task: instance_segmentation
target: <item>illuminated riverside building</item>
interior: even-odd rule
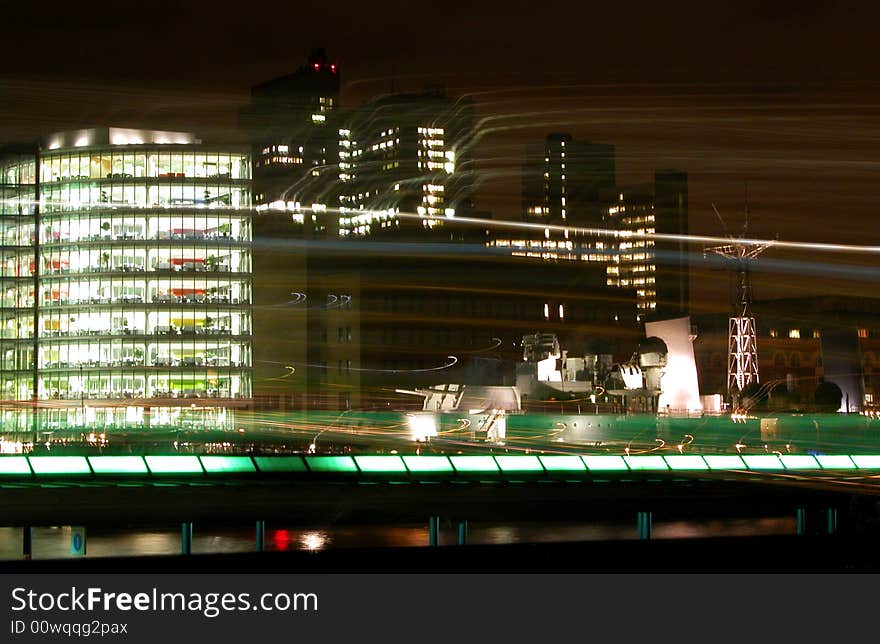
[[[3,186],[0,215],[2,247],[2,338],[0,342],[0,388],[3,431],[110,430],[232,428],[235,410],[247,405],[251,397],[251,160],[247,150],[205,145],[186,133],[104,128],[52,135],[32,150],[4,154],[1,160]]]

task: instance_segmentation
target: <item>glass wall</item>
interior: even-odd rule
[[[76,275],[59,277],[50,275],[40,281],[40,306],[44,308],[68,306],[124,304],[159,304],[214,305],[223,304],[242,305],[251,303],[251,283],[249,278],[238,278],[222,276],[206,271],[204,275],[195,275],[201,271],[166,269],[168,270],[139,271],[133,270],[120,272],[114,275],[106,273],[90,276],[80,273]],[[97,331],[107,331],[111,327],[105,327]],[[189,257],[186,264],[191,264],[193,258]],[[172,273],[181,275],[172,277]]]
[[[0,159],[0,398],[11,401],[31,399],[33,386],[33,307],[35,303],[33,274],[35,229],[33,216],[36,210],[36,149],[29,153],[13,154]],[[0,409],[0,433],[30,427],[31,410],[2,405]]]
[[[152,245],[118,243],[111,245],[90,244],[69,246],[65,248],[41,252],[41,275],[69,275],[99,273],[250,273],[250,251],[242,247],[233,248],[205,243],[198,246]],[[20,268],[13,259],[8,262],[14,271]]]
[[[186,308],[172,306],[159,308],[147,307],[104,306],[96,307],[59,307],[51,311],[42,307],[39,318],[40,338],[47,338],[95,336],[237,336],[250,334],[250,312],[248,306],[226,307],[206,305]]]
[[[0,215],[32,215],[35,208],[36,160],[35,153],[11,155],[0,160]]]
[[[239,209],[245,209],[251,206],[249,189],[240,185],[179,182],[171,183],[166,181],[160,184],[155,181],[138,183],[121,181],[103,183],[89,182],[72,182],[43,185],[40,192],[40,206],[44,213],[79,211],[85,209],[114,209],[122,207],[131,208],[172,208],[177,207]]]
[[[98,407],[87,404],[66,408],[45,409],[42,425],[48,431],[58,431],[73,428],[86,428],[94,434],[117,430],[153,432],[210,429],[220,431],[233,429],[234,412],[224,407],[198,406],[173,406],[145,407],[136,403],[126,404],[120,402],[118,406]]]
[[[34,367],[36,362],[36,396],[48,402],[38,418],[39,426],[49,430],[78,427],[90,430],[156,428],[217,429],[230,428],[234,417],[228,401],[245,401],[251,397],[251,276],[250,162],[248,154],[192,146],[152,144],[45,152],[38,167],[34,156],[0,160],[0,216],[0,243],[0,396],[7,401],[29,402],[34,395]],[[27,408],[0,406],[0,432],[32,429]],[[35,201],[37,175],[40,179],[39,220]]]
[[[132,212],[121,209],[99,213],[89,211],[67,215],[44,215],[41,219],[40,241],[42,245],[60,244],[74,242],[102,242],[167,240],[186,241],[249,242],[252,236],[249,215],[209,213],[200,211],[170,213]],[[23,239],[28,230],[18,234]]]
[[[245,153],[233,153],[220,151],[194,150],[189,146],[164,145],[159,148],[152,146],[125,145],[98,150],[78,149],[45,153],[41,161],[40,180],[44,185],[54,182],[92,179],[169,178],[191,178],[251,180],[250,157]],[[29,169],[32,177],[34,169],[32,164]]]
[[[172,208],[177,207],[239,209],[250,207],[250,162],[247,154],[209,151],[195,151],[174,146],[168,151],[143,146],[126,146],[104,150],[49,153],[43,158],[40,169],[42,212],[68,212],[86,209],[141,208]]]
[[[107,400],[156,398],[161,399],[224,399],[249,397],[245,392],[250,390],[250,379],[243,370],[215,369],[205,370],[183,369],[152,373],[121,369],[92,372],[88,370],[42,374],[39,381],[40,398],[46,400]]]

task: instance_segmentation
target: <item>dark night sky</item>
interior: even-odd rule
[[[444,82],[450,94],[477,93],[479,116],[489,118],[478,151],[483,182],[477,205],[506,218],[518,215],[519,173],[524,143],[554,130],[616,145],[620,182],[646,182],[655,167],[676,167],[690,172],[691,232],[719,234],[710,203],[715,202],[735,227],[748,181],[755,235],[797,240],[876,244],[880,129],[880,75],[877,64],[878,9],[848,7],[829,2],[771,2],[752,0],[725,3],[535,2],[291,2],[285,3],[169,2],[129,3],[111,2],[13,4],[4,8],[0,30],[5,62],[0,74],[0,141],[22,140],[50,131],[84,125],[107,124],[188,127],[209,136],[223,137],[252,84],[297,68],[310,48],[324,45],[343,67],[343,104],[349,107],[376,93],[408,89]],[[776,251],[756,277],[756,296],[798,295],[839,289],[856,294],[874,294],[880,281],[876,256],[794,256]],[[694,291],[697,300],[714,291],[721,274],[697,268]],[[846,261],[869,269],[833,280],[827,278]]]

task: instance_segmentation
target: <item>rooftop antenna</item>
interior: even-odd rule
[[[745,206],[744,210],[745,218],[741,237],[735,237],[729,233],[726,224],[713,203],[712,208],[721,222],[724,232],[730,243],[718,246],[704,248],[704,254],[710,252],[718,255],[735,265],[737,277],[737,291],[733,314],[729,319],[727,391],[732,403],[738,409],[743,390],[753,383],[759,383],[759,375],[755,317],[752,311],[752,285],[750,271],[750,263],[764,252],[774,242],[752,242],[748,237],[750,218],[748,198],[748,188],[746,184]]]

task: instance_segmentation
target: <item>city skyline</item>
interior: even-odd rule
[[[355,585],[340,593],[328,572],[463,572],[476,581],[480,572],[876,570],[880,504],[880,244],[875,226],[880,176],[880,77],[874,52],[880,9],[818,2],[572,2],[568,0],[296,3],[156,0],[150,3],[44,1],[5,6],[0,32],[0,329],[0,568],[29,575],[11,579],[11,636],[125,633],[145,637],[141,617],[173,630],[172,619],[191,616],[204,636],[221,621],[219,639],[272,631],[273,624],[301,635],[299,601],[322,594],[322,613],[363,626],[381,614]],[[208,594],[177,592],[198,577],[154,583],[134,575],[94,584],[78,573],[80,572],[296,572],[277,584],[230,577]],[[565,607],[565,594],[523,592],[508,607],[524,606],[537,630],[585,617]],[[391,580],[414,601],[395,603],[422,621],[437,601]],[[55,566],[75,575],[59,594],[32,575]],[[478,622],[493,602],[471,602]],[[385,605],[396,596],[375,586]]]
[[[361,31],[346,28],[364,18],[364,8],[341,4],[335,29],[354,36],[336,37],[332,20],[308,7],[297,7],[297,22],[310,25],[308,37],[291,42],[277,39],[292,10],[281,7],[251,9],[249,27],[210,57],[204,47],[206,34],[231,35],[236,32],[223,12],[193,13],[173,23],[150,17],[127,20],[118,7],[101,12],[97,2],[94,22],[64,9],[33,16],[28,8],[13,7],[6,25],[41,25],[41,48],[0,74],[0,140],[13,141],[80,126],[109,124],[195,130],[211,141],[232,136],[237,109],[246,102],[249,87],[297,69],[313,46],[324,46],[340,67],[342,109],[358,106],[377,94],[443,85],[451,96],[473,95],[484,135],[475,154],[481,181],[475,205],[504,219],[515,219],[521,204],[519,171],[527,145],[554,131],[569,132],[576,138],[615,145],[620,183],[643,183],[658,169],[675,168],[689,173],[691,233],[717,235],[724,233],[710,206],[714,203],[733,229],[739,228],[747,184],[756,237],[859,243],[874,214],[873,186],[880,175],[873,158],[880,122],[875,109],[879,86],[862,38],[854,36],[872,22],[866,9],[846,14],[815,5],[788,10],[747,3],[737,7],[685,6],[682,19],[646,5],[627,8],[653,20],[626,20],[626,7],[571,7],[550,3],[524,23],[525,6],[449,7],[446,22],[493,28],[430,32],[438,44],[435,54],[407,47],[417,31],[405,29],[409,14],[399,2],[374,12]],[[858,278],[867,268],[863,257],[826,256],[811,268],[815,279],[800,280],[800,268],[816,260],[812,254],[773,251],[754,268],[757,298],[840,291],[855,295],[870,293],[877,280]],[[721,309],[728,303],[714,291],[720,273],[694,261],[693,300]],[[159,63],[150,48],[127,48],[125,43],[148,42],[157,30],[177,42],[169,63]],[[23,44],[27,29],[3,34],[12,50]],[[380,26],[401,41],[371,38],[369,25]],[[75,30],[82,45],[70,51],[61,36]],[[181,36],[197,20],[201,36],[192,41]],[[627,27],[624,47],[613,46],[619,27]],[[577,19],[594,14],[603,19],[597,24]],[[403,58],[394,54],[402,46],[414,53]],[[590,37],[573,38],[582,24]],[[560,15],[571,16],[563,25],[553,21]]]

